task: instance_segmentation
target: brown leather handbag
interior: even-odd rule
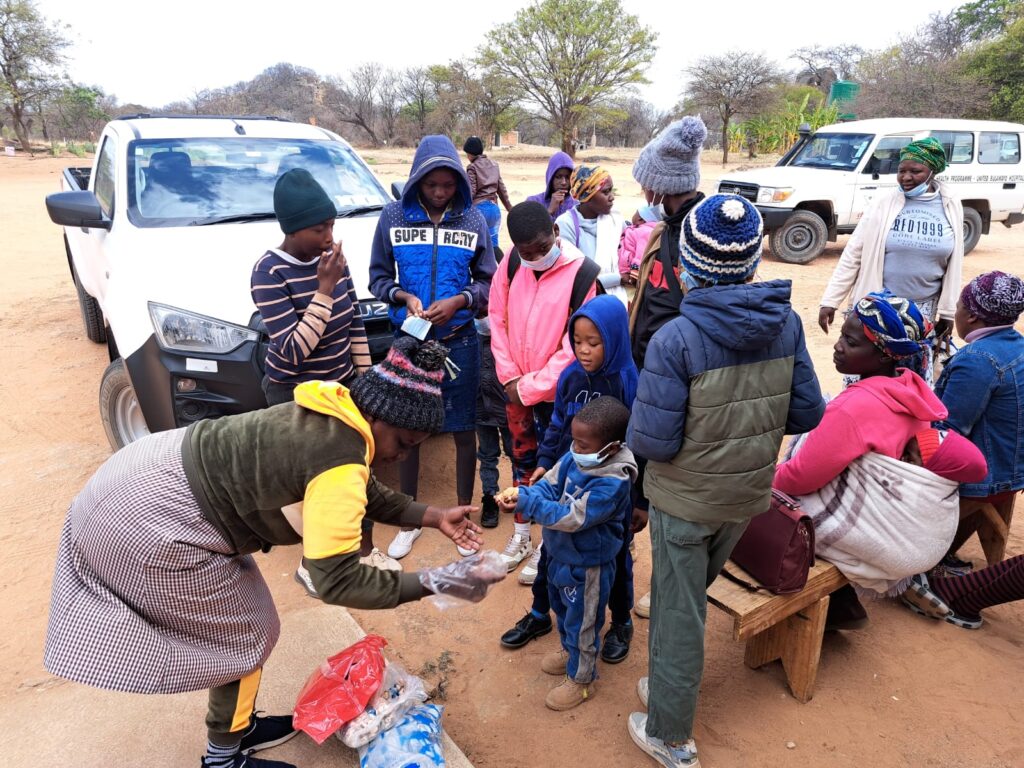
[[[731,554],[731,560],[756,579],[760,585],[752,584],[723,569],[723,574],[731,580],[753,591],[765,589],[774,594],[788,594],[798,592],[804,588],[810,567],[814,564],[815,535],[811,518],[803,513],[798,502],[784,493],[773,490],[770,510],[753,518]]]

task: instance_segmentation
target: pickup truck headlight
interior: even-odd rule
[[[767,187],[761,187],[758,192],[757,203],[774,203],[783,202],[789,198],[794,192],[794,188],[788,187],[777,188]]]
[[[247,341],[257,341],[259,336],[258,332],[248,328],[165,305],[149,302],[148,306],[158,343],[165,350],[190,353],[223,354],[232,351]]]

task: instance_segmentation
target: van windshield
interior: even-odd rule
[[[317,179],[337,206],[340,216],[360,214],[378,210],[391,200],[384,189],[350,148],[340,143],[327,141],[238,137],[239,138],[138,140],[131,143],[128,150],[128,216],[138,227],[196,226],[221,222],[273,219],[273,191],[278,176],[295,167],[305,168]]]
[[[791,166],[809,167],[849,171],[855,169],[873,139],[872,134],[859,134],[839,133],[831,134],[815,133],[790,162]]]

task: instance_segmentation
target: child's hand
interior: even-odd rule
[[[423,317],[423,309],[422,302],[414,295],[410,293],[406,293],[404,300],[408,314],[419,317]]]
[[[533,485],[538,481],[543,478],[547,471],[547,470],[542,467],[537,467],[534,471],[530,477],[528,485]]]
[[[447,324],[458,310],[466,307],[465,297],[461,295],[435,301],[423,313],[423,317],[435,325],[442,325]]]
[[[323,253],[317,266],[318,291],[325,295],[332,295],[335,288],[342,276],[345,266],[345,260],[340,241],[333,245],[332,249]]]
[[[495,496],[496,502],[501,510],[505,512],[514,512],[518,502],[518,488],[514,487],[509,487]]]
[[[555,216],[565,199],[567,192],[564,190],[557,190],[552,193],[548,209],[550,215]]]
[[[505,394],[509,402],[515,405],[523,405],[522,401],[519,395],[517,387],[519,376],[504,385]]]
[[[634,507],[632,511],[631,524],[631,530],[634,534],[638,533],[647,527],[649,519],[649,511],[636,507]]]

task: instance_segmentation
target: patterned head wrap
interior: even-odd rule
[[[887,291],[870,293],[855,304],[853,311],[863,326],[865,335],[871,343],[888,356],[898,361],[917,357],[933,344],[934,336],[932,324],[924,318],[916,305],[911,300],[893,295]]]
[[[600,166],[589,166],[580,165],[573,170],[570,179],[570,195],[580,203],[587,202],[601,189],[605,182],[611,179],[610,173]]]
[[[1013,325],[1024,309],[1024,281],[1013,275],[998,271],[993,271],[979,276],[966,285],[961,292],[960,299],[967,311],[990,326]]]
[[[947,165],[947,158],[942,144],[936,139],[932,137],[928,137],[910,143],[901,150],[899,157],[900,161],[908,160],[924,164],[936,174],[942,173]]]

